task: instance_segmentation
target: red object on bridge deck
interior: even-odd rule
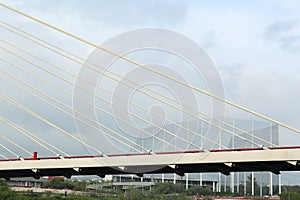
[[[33,160],[37,160],[38,158],[38,153],[37,152],[33,152]]]

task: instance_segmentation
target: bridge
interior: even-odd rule
[[[73,175],[99,175],[101,178],[108,174],[134,173],[142,177],[144,173],[175,173],[182,176],[186,173],[205,172],[220,172],[228,176],[230,172],[247,171],[269,171],[275,174],[280,174],[280,171],[300,171],[300,158],[299,160],[300,147],[279,147],[281,148],[261,149],[257,148],[251,149],[210,150],[210,152],[196,151],[174,152],[165,152],[153,154],[126,154],[99,156],[80,156],[58,157],[15,159],[1,160],[0,165],[1,169],[0,173],[0,177],[4,178],[17,177],[22,177],[22,176],[39,178],[41,176],[61,176],[70,177]],[[170,164],[168,160],[176,160]],[[204,157],[200,154],[205,154]]]
[[[221,106],[228,106],[248,114],[271,125],[254,129],[253,121],[250,129],[239,126],[234,122],[230,123],[221,116],[206,113],[186,102],[182,102],[170,95],[166,95],[166,91],[145,85],[102,67],[92,60],[86,60],[72,51],[53,43],[35,33],[30,33],[11,23],[9,19],[0,20],[0,26],[3,36],[0,40],[1,44],[1,84],[8,88],[1,88],[2,105],[6,107],[1,112],[2,131],[0,145],[2,149],[0,164],[0,177],[7,179],[14,177],[64,176],[68,178],[77,175],[97,175],[101,177],[113,174],[137,174],[135,175],[173,173],[183,176],[187,173],[219,172],[227,176],[232,172],[242,172],[267,171],[278,175],[282,171],[300,171],[300,146],[280,146],[278,142],[278,132],[274,131],[280,127],[299,135],[299,130],[276,120],[229,101],[222,97],[202,89],[198,86],[188,83],[168,74],[134,60],[105,47],[98,45],[4,4],[0,3],[2,9],[10,12],[12,16],[21,18],[48,30],[54,31],[62,37],[73,39],[122,61],[144,70],[150,76],[154,75],[180,86],[176,92],[180,93],[182,88],[187,88],[197,95],[196,99],[202,96],[209,97],[211,101],[224,103],[214,108],[225,109]],[[131,101],[126,94],[112,92],[110,87],[102,87],[96,84],[100,77],[114,82],[143,96],[142,101]],[[65,66],[54,61],[58,57],[71,65],[79,65],[90,73],[93,80],[79,76]],[[40,133],[34,128],[26,126],[27,119],[49,131],[50,136]],[[162,112],[147,108],[149,100],[151,105],[160,105],[172,114],[168,117]],[[75,121],[76,127],[82,134],[77,135],[63,122],[70,124],[70,119]],[[55,111],[68,118],[67,120],[58,120],[50,116]],[[146,129],[129,120],[132,118],[147,125]],[[187,116],[186,121],[175,119],[179,112],[181,116]],[[108,119],[112,119],[118,122],[119,127],[111,124]],[[80,156],[74,155],[70,148],[76,152],[81,146]],[[123,100],[131,105],[130,109],[124,108]],[[141,115],[147,112],[153,119],[149,120],[149,116]],[[107,105],[113,107],[112,111],[107,110]],[[185,98],[185,94],[177,94]],[[88,113],[91,108],[96,110]],[[124,112],[129,118],[123,117]],[[201,123],[201,131],[198,130]]]

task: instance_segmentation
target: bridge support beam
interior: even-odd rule
[[[207,153],[205,157],[199,157],[199,151],[165,153],[152,155],[147,155],[143,154],[139,155],[94,157],[89,156],[85,157],[41,158],[34,160],[31,158],[4,160],[0,162],[0,177],[4,178],[15,177],[30,177],[34,176],[38,178],[41,176],[63,176],[70,177],[73,175],[98,175],[103,176],[106,174],[126,174],[130,173],[135,174],[152,173],[156,174],[171,173],[175,173],[181,176],[187,173],[220,172],[228,176],[232,172],[245,171],[243,172],[258,171],[270,171],[278,175],[280,171],[300,171],[300,147],[294,148],[283,148],[264,150],[259,149],[212,151]]]

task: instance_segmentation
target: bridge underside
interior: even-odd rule
[[[239,172],[262,171],[269,171],[275,174],[280,174],[280,171],[300,171],[299,160],[296,166],[290,164],[284,161],[281,162],[267,162],[237,163],[233,163],[231,167],[227,166],[222,163],[206,164],[188,164],[176,165],[175,168],[168,166],[151,166],[151,167],[160,169],[152,171],[148,171],[149,166],[143,167],[144,166],[128,167],[124,170],[119,169],[110,167],[88,167],[82,168],[78,171],[71,168],[63,168],[41,169],[35,172],[35,171],[26,169],[22,170],[1,170],[0,177],[8,179],[14,177],[30,177],[39,178],[42,176],[64,176],[68,178],[72,176],[81,175],[97,175],[103,178],[105,175],[118,174],[135,174],[141,176],[145,173],[149,174],[153,173],[157,174],[164,173],[175,173],[182,176],[186,173],[195,173],[220,172],[228,176],[232,172]],[[139,169],[135,171],[134,169]]]
[[[46,158],[40,158],[36,160],[31,159],[2,161],[0,163],[0,177],[8,179],[12,177],[33,177],[38,178],[42,176],[64,176],[68,178],[75,175],[97,175],[101,177],[111,174],[136,174],[140,176],[144,174],[158,173],[175,173],[179,175],[184,175],[184,173],[209,172],[220,172],[228,176],[230,172],[265,171],[269,171],[278,174],[282,171],[300,171],[300,147],[295,148],[261,149],[234,150],[203,152],[197,151],[179,152],[161,153],[155,154],[121,155],[98,157],[89,156],[85,157]]]

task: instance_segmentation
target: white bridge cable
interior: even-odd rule
[[[31,54],[28,52],[7,42],[0,39],[3,42],[14,47],[19,50],[35,58],[52,66],[58,69],[63,70],[63,68],[59,66],[53,64],[41,58]],[[173,136],[178,138],[184,142],[190,144],[190,142],[190,141],[184,139],[171,132],[156,125],[133,113],[129,112],[129,114],[133,115],[147,123],[150,123],[157,128],[159,128],[165,131]],[[220,146],[220,144],[215,141],[208,138],[206,138],[200,134],[185,127],[168,119],[165,120],[175,125],[182,128],[187,131],[191,133],[201,137]],[[101,111],[106,113],[116,118],[121,120],[125,123],[136,128],[145,133],[150,134],[143,129],[136,127],[132,124],[115,115],[100,108]],[[173,146],[178,149],[177,147],[170,143],[154,135],[150,135],[154,137],[155,137],[163,142],[168,144],[169,145]],[[26,73],[29,74],[42,81],[45,82],[44,80],[27,71],[26,72],[22,69],[18,67],[19,70],[21,70]],[[147,112],[151,112],[149,109],[145,109],[145,108],[133,102],[132,103],[132,104]],[[6,51],[19,58],[21,58],[19,56],[12,52],[4,48],[0,47],[2,49]],[[112,96],[114,94],[107,90],[103,88],[98,88],[101,89]],[[60,88],[55,87],[61,91],[62,89],[64,93],[67,93],[72,96],[72,94],[61,88]],[[74,77],[76,77],[77,76],[67,71],[64,72]],[[125,100],[126,99],[118,95],[114,95],[123,100]],[[203,148],[194,144],[191,144],[192,145],[198,148]],[[82,80],[89,84],[91,84],[90,82],[83,79]],[[162,116],[158,114],[152,112],[154,114],[155,114],[161,118],[162,118]],[[126,112],[127,111],[123,108],[119,106],[119,108]],[[90,103],[85,101],[85,103],[87,103],[93,106],[95,106]],[[90,118],[89,119],[95,122],[96,121]],[[221,145],[221,147],[226,148],[225,146]],[[111,103],[106,100],[105,101],[107,103]],[[73,85],[73,83],[69,82],[69,83]],[[48,94],[48,98],[52,98],[49,96]],[[59,79],[60,77],[55,76]],[[80,112],[78,113],[82,115]],[[100,98],[103,100],[101,97]],[[71,109],[73,108],[68,108]]]
[[[96,123],[103,128],[104,128],[128,141],[144,150],[148,151],[149,150],[137,144],[133,141],[120,134],[104,125],[86,116],[79,112],[74,110],[75,112]],[[82,122],[98,131],[101,131],[101,133],[103,133],[107,136],[122,143],[127,146],[134,149],[134,150],[138,151],[140,150],[135,149],[122,141],[102,131],[98,129],[98,127],[93,126],[82,120],[75,117],[77,119]],[[20,70],[38,79],[39,80],[47,83],[50,84],[50,82],[46,81],[35,75],[5,60],[1,58],[0,59],[4,62],[5,62],[10,65],[11,65]],[[3,70],[0,71],[2,72],[11,77],[12,77],[20,82],[25,85],[34,89],[34,88],[25,82],[12,75],[8,73]],[[97,108],[101,110],[103,112],[117,118],[130,125],[133,125],[118,117],[104,110],[97,106]],[[71,95],[73,94],[53,84],[51,84],[51,85],[67,94]],[[74,118],[72,114],[68,113],[65,111],[52,104],[50,105],[53,106],[68,115]],[[73,111],[73,109],[72,108],[61,102],[57,100],[56,102],[57,102]],[[177,147],[170,143],[161,139],[162,138],[157,138],[160,140],[178,149]],[[52,99],[53,100],[55,99],[45,93],[43,94]],[[105,103],[110,103],[110,102],[106,100]],[[78,99],[82,101],[84,100]],[[153,136],[156,137],[158,136]]]
[[[72,96],[72,93],[69,92],[49,82],[39,77],[28,71],[21,68],[16,65],[11,63],[4,59],[0,58],[2,61],[32,76],[41,81],[51,85],[52,86],[61,91]],[[154,124],[148,121],[136,114],[131,112],[128,113],[142,120],[147,123],[150,123],[157,128],[159,128],[187,143],[191,142],[183,138],[177,136],[173,133]],[[108,112],[97,106],[95,106],[95,107],[103,112],[123,121],[123,122],[128,124],[129,125],[133,126],[132,124],[121,118],[109,112]],[[180,150],[182,150],[170,143],[154,135],[150,135],[152,136],[163,142]],[[111,103],[109,101],[97,95],[95,96],[99,98],[99,99],[107,103]],[[25,82],[19,79],[17,80],[20,82],[25,85],[34,89]],[[72,110],[72,108],[60,102],[58,102],[64,106],[67,106],[68,109]],[[148,134],[150,134],[149,133],[142,129],[137,127],[134,127],[144,132]],[[115,106],[117,107],[125,112],[126,112],[126,110],[120,106]],[[101,124],[92,119],[88,117],[89,120],[99,124],[100,126]],[[6,72],[4,72],[4,73],[12,77],[13,76],[14,79],[17,79],[14,75],[10,75]],[[55,100],[54,98],[44,93],[47,97],[53,99],[51,100]],[[190,144],[198,148],[202,148],[201,147],[194,144]],[[83,100],[79,99],[78,99],[93,106],[92,104]],[[61,79],[62,78],[54,74],[54,76]],[[83,115],[83,114],[77,111],[76,111],[78,114]],[[103,126],[105,128],[110,130],[112,130],[107,127]],[[72,83],[66,80],[68,83],[73,85]],[[1,49],[5,50],[5,48],[0,47]],[[136,145],[135,141],[132,143]],[[72,74],[74,77],[75,75],[71,73],[68,74]],[[30,64],[37,65],[33,63],[32,63]],[[14,55],[18,57],[20,56],[16,55]],[[5,70],[1,70],[2,72]],[[225,149],[225,146],[221,146],[224,147]],[[87,116],[84,117],[87,118]],[[89,91],[84,91],[87,92]],[[211,141],[214,142],[216,141]]]
[[[300,133],[300,130],[273,119],[264,115],[258,113],[252,110],[234,103],[228,100],[222,98],[206,91],[182,81],[170,76],[159,72],[142,64],[138,62],[121,55],[103,47],[97,45],[89,41],[63,30],[55,26],[45,22],[32,16],[22,12],[5,4],[0,2],[0,6],[2,6],[10,10],[34,21],[38,23],[48,27],[75,39],[89,45],[115,56],[128,62],[148,70],[149,71],[176,82],[192,89],[196,91],[204,94],[218,100],[237,108],[249,113],[250,113],[256,116],[272,122],[295,132]]]
[[[7,157],[2,154],[0,154],[0,157],[5,158],[3,159],[8,160],[8,157]]]
[[[87,116],[67,105],[56,99],[44,92],[40,90],[21,80],[15,76],[10,74],[3,70],[0,70],[2,72],[25,85],[30,88],[47,97],[63,106],[72,111],[73,111],[87,119],[94,122],[101,126],[101,124],[93,119]],[[101,131],[98,128],[76,117],[73,117],[72,113],[69,113],[53,104],[30,92],[24,89],[9,81],[2,78],[0,78],[1,79],[11,85],[28,94],[51,106],[60,111],[84,123],[97,131]],[[178,149],[179,150],[183,150],[166,141],[162,140],[161,138],[156,138],[158,139],[165,143]],[[116,116],[115,115],[116,118],[121,120],[125,123],[128,123],[129,125],[134,126],[133,125],[126,121]],[[106,111],[102,109],[99,110],[101,110],[107,114],[110,114],[111,116],[115,116],[113,114]],[[143,148],[142,146],[138,145],[135,143],[132,144],[139,146],[137,147]],[[67,94],[72,95],[72,94],[66,91]],[[146,131],[144,130],[140,128],[141,131]],[[149,150],[144,148],[144,150],[148,151]],[[0,59],[0,60],[4,61],[1,58]],[[110,135],[105,134],[108,136]],[[158,137],[156,136],[155,136],[153,137]],[[117,142],[122,142],[120,141],[119,141]]]
[[[0,132],[0,137],[4,140],[10,143],[18,148],[23,151],[30,155],[33,153],[23,147],[19,145],[13,141],[6,137],[1,133]],[[1,116],[0,116],[1,119],[3,117]]]
[[[11,154],[15,156],[15,157],[19,157],[21,155],[19,155],[9,148],[4,145],[0,143],[0,147],[1,147]]]
[[[96,127],[91,125],[84,121],[80,119],[76,118],[77,119],[89,126],[99,131],[103,134],[125,145],[138,152],[140,152],[140,151],[131,146],[119,139],[109,134],[104,131],[99,129]],[[33,76],[41,81],[45,82],[49,84],[50,82],[43,79],[31,73],[4,59],[0,58],[1,61],[5,62],[10,65],[15,67],[24,72]],[[110,131],[111,132],[134,144],[137,145],[135,142],[127,138],[121,134],[113,130],[106,126],[101,123],[97,122],[98,125],[105,129]],[[60,90],[70,95],[72,95],[72,94],[63,89],[59,87],[54,84],[50,84],[54,87],[58,89],[60,88]],[[13,76],[3,70],[0,71],[4,73],[5,73],[6,75]],[[74,118],[74,117],[72,114],[68,113],[68,115]],[[106,111],[102,109],[103,112],[110,113]],[[64,110],[60,109],[61,112],[65,112]],[[143,149],[145,147],[140,146],[140,148],[142,148]],[[49,95],[46,97],[51,98]],[[105,102],[109,103],[111,102],[107,101]],[[50,72],[51,73],[55,75],[54,73]],[[58,107],[55,109],[59,109]],[[81,113],[77,111],[77,112],[81,114]],[[3,49],[1,46],[0,48]],[[144,150],[148,151],[147,149]],[[25,84],[25,82],[22,83]],[[66,81],[68,82],[67,79]],[[92,120],[91,117],[90,119]],[[14,78],[16,78],[15,76]],[[102,97],[101,99],[103,99]],[[71,107],[70,109],[72,109]]]
[[[105,156],[103,153],[96,148],[88,144],[77,138],[71,134],[59,127],[54,124],[36,113],[27,108],[11,99],[10,98],[5,96],[1,94],[0,97],[9,103],[17,107],[27,113],[40,120],[59,131],[65,135],[70,137],[71,138],[72,138],[78,142],[82,144],[86,147],[93,150],[101,155]]]
[[[2,27],[24,38],[41,46],[75,62],[81,65],[83,65],[96,72],[98,72],[93,68],[89,67],[89,66],[82,63],[53,49],[46,46],[30,38],[19,33],[4,26],[0,25]],[[84,59],[74,54],[59,47],[41,39],[31,34],[21,30],[11,25],[0,20],[0,22],[1,22],[8,26],[40,41],[57,49],[81,60],[84,61]],[[181,104],[184,106],[190,109],[199,113],[200,114],[233,128],[253,137],[253,135],[244,130],[241,129],[237,127],[234,127],[231,125],[218,119],[212,117],[202,112],[201,112],[190,106],[185,104]],[[135,88],[127,83],[121,83],[123,84],[138,91],[143,94],[153,98],[174,108],[177,110],[181,111],[181,109],[177,107],[174,106],[174,105],[161,100],[154,96],[144,92],[136,88]],[[152,92],[172,101],[176,103],[180,103],[178,101],[152,89],[147,87],[144,88]],[[212,125],[212,124],[213,123],[203,119],[196,115],[192,115],[191,113],[184,110],[182,110],[184,113],[196,118],[209,124]],[[197,133],[197,132],[192,131],[194,135],[195,134],[211,142],[220,146],[218,143]],[[106,71],[118,77],[122,77],[120,75],[109,70],[105,69]],[[136,85],[137,85],[137,83],[125,77],[123,77],[125,80]],[[118,81],[118,80],[106,74],[102,74],[105,76],[113,80]],[[103,67],[98,66],[93,63],[86,61],[86,62],[102,69],[104,69]],[[172,123],[176,126],[181,126],[181,125],[175,122],[170,122]],[[158,116],[158,114],[151,111],[147,111],[157,116]],[[107,92],[104,88],[98,87],[97,88]],[[138,105],[133,102],[128,102],[131,104],[136,106]],[[276,145],[265,140],[264,142],[268,143],[272,145]],[[60,67],[60,68],[63,72],[68,73],[68,72]],[[254,136],[255,137],[259,140],[264,140],[264,139]],[[221,130],[225,128],[218,126],[217,128],[221,129]],[[92,83],[90,83],[85,80],[82,80],[90,84]],[[144,108],[140,106],[141,109],[145,110]],[[113,95],[110,91],[109,94]],[[191,132],[191,130],[187,131]],[[186,130],[185,126],[184,129]],[[233,134],[233,132],[230,133]],[[117,97],[120,98],[122,97]]]
[[[204,113],[197,111],[198,112],[203,115],[210,118],[215,120],[216,121],[223,123],[227,126],[231,127],[243,133],[252,137],[254,137],[259,140],[269,144],[272,146],[273,145],[277,146],[276,145],[271,143],[268,141],[263,139],[237,127],[232,126],[232,125],[215,118],[212,117]],[[188,112],[183,110],[183,112],[184,112],[189,115],[197,118],[215,127],[242,139],[247,140],[243,137],[228,130],[216,125],[211,122],[210,122]],[[46,48],[72,60],[77,63],[81,64],[83,64],[79,62],[58,52],[35,41],[30,39],[25,36],[18,33],[6,27],[3,27],[25,38]],[[168,105],[178,110],[180,110],[180,108],[176,107],[172,104],[166,103],[167,102],[161,100],[154,96],[144,92],[137,89],[140,92],[157,100],[167,104]],[[105,74],[104,75],[116,81],[118,80],[112,77]],[[165,96],[163,96],[173,101],[177,101],[172,98]],[[130,85],[125,83],[121,83],[126,85],[129,87],[133,88],[134,87]],[[163,94],[161,94],[153,90],[151,91],[161,95]],[[75,57],[77,56],[69,52],[69,54],[70,54]],[[258,143],[254,145],[260,146],[262,145]],[[64,71],[60,66],[60,69],[67,73],[65,69]],[[253,143],[249,139],[248,142]],[[44,41],[42,41],[48,44],[51,44]],[[62,50],[61,48],[59,49],[66,52],[68,51]],[[106,90],[102,88],[98,89],[104,90]],[[129,81],[134,83],[133,81],[127,80]],[[152,89],[148,88],[146,89],[150,90]],[[118,75],[114,74],[114,75],[119,76],[121,75]],[[156,115],[158,114],[151,112]],[[83,60],[82,58],[78,57],[79,58]],[[96,69],[90,68],[94,70]],[[194,108],[192,109],[196,111]],[[87,82],[86,80],[83,81]],[[188,105],[184,105],[187,106],[188,108]],[[104,91],[107,92],[107,91],[108,90]],[[203,137],[204,136],[200,135],[201,136]],[[205,139],[210,139],[208,138],[207,138]]]
[[[149,121],[144,119],[144,118],[121,107],[122,106],[114,105],[118,108],[124,111],[124,112],[128,112],[130,115],[134,116],[147,123],[149,123],[155,127],[165,131],[166,132],[171,135],[187,143],[190,143],[190,141],[178,136],[170,131],[159,126]],[[58,89],[72,96],[72,94],[65,90],[40,78],[33,74],[17,66],[16,65],[6,61],[4,59],[0,58],[3,61],[34,77],[40,80],[41,81],[46,82],[57,89]],[[96,108],[116,118],[121,120],[126,123],[132,126],[134,126],[132,124],[127,122],[121,118],[112,114],[112,113],[106,111],[97,106],[96,107]],[[223,148],[228,148],[218,143],[217,142],[203,136],[196,132],[192,132],[192,133],[202,137],[207,140],[214,143]],[[154,135],[150,135],[154,137],[155,137],[163,142],[173,146],[178,149],[179,148],[168,142]],[[100,97],[99,95],[95,95],[97,98],[107,103],[112,103],[110,102],[104,98]],[[20,58],[23,60],[35,66],[37,65],[33,63],[27,60],[28,59]],[[193,143],[190,145],[192,145],[200,149],[202,149],[203,148]],[[51,72],[53,76],[62,79],[64,79]],[[180,125],[177,126],[180,126],[186,130],[190,131],[192,131]],[[8,51],[9,52],[19,58],[20,56]],[[143,129],[139,129],[142,131],[148,134],[150,134]],[[66,80],[66,82],[73,85],[74,84]],[[147,111],[150,112],[150,111],[140,106],[140,108],[142,108]],[[45,69],[39,66],[40,69],[44,70]],[[1,49],[6,50],[5,48],[0,47]],[[112,93],[105,90],[107,92],[112,95]],[[91,93],[90,92],[85,90],[85,92]],[[176,123],[169,120],[171,122],[175,124]],[[24,81],[23,84],[27,84]],[[48,95],[48,98],[52,98],[50,97]],[[92,103],[86,102],[87,103],[91,104]],[[69,73],[67,74],[71,74],[73,73]],[[91,118],[88,119],[92,120]],[[16,77],[13,78],[16,79]]]
[[[232,125],[226,122],[208,115],[205,113],[195,109],[195,108],[183,103],[182,102],[182,106],[183,106],[192,110],[200,114],[213,120],[223,124],[231,128],[241,132],[252,137],[272,146],[278,146],[262,138],[248,132],[238,127]],[[104,69],[104,68],[88,61],[84,59],[73,53],[63,49],[40,38],[33,35],[18,28],[0,20],[0,22],[10,27],[31,37],[48,45],[53,47],[74,57],[82,61],[84,61],[94,66]],[[1,27],[14,33],[30,41],[39,45],[64,57],[81,65],[83,65],[92,70],[98,72],[93,68],[74,59],[53,49],[34,40],[7,27],[0,25]],[[171,102],[180,103],[176,99],[172,98],[154,90],[146,86],[144,88],[167,99],[173,101]],[[143,92],[126,83],[121,83],[131,88],[135,89],[143,94],[153,98],[153,95]],[[195,117],[202,121],[204,121],[200,117],[192,114],[183,110],[183,112],[193,117]],[[125,80],[137,86],[137,83],[131,80],[126,77],[122,77]],[[114,75],[114,76],[121,77],[119,74],[113,72],[107,69],[104,70],[110,73]],[[22,49],[4,41],[6,43],[24,52],[27,52]],[[118,80],[106,74],[102,74],[105,76],[113,80],[118,81]],[[61,70],[66,73],[70,73],[69,72],[60,67]],[[156,98],[156,100],[166,104],[166,102]],[[151,111],[147,111],[157,116],[158,114]],[[103,88],[96,87],[106,92],[108,91]],[[80,79],[89,84],[92,84],[86,80]],[[133,105],[135,102],[128,102]],[[180,107],[175,109],[180,110]],[[173,124],[178,125],[178,122]],[[36,56],[31,54],[34,58]],[[211,122],[207,123],[211,125]]]
[[[13,122],[9,120],[3,116],[0,116],[0,120],[6,124],[13,128],[23,135],[36,143],[48,151],[54,154],[55,155],[59,155],[57,154],[68,156],[70,155],[68,154],[62,150],[54,146],[40,138],[38,138],[32,133],[31,133],[27,130]],[[51,148],[53,148],[53,149],[57,151],[53,151]],[[52,147],[50,148],[48,147]],[[49,146],[46,146],[47,145]]]
[[[182,110],[184,112],[191,115],[192,116],[196,117],[204,122],[209,124],[228,133],[248,142],[255,145],[259,147],[262,145],[258,143],[257,143],[242,136],[229,130],[225,129],[221,126],[214,124],[207,120],[198,116],[192,114],[186,111]],[[6,49],[7,48],[0,47],[2,49],[6,51],[20,59],[44,71],[48,73],[57,78],[61,79],[66,82],[72,85],[73,85],[73,83],[58,75],[50,71],[45,69],[39,65],[36,64]],[[172,135],[182,140],[184,138],[179,138],[177,135],[166,129],[164,129],[160,127],[155,124],[148,121],[136,114],[126,110],[120,106],[119,106],[115,104],[116,107],[144,121],[150,123],[157,128],[159,128]],[[3,60],[5,59],[0,58],[0,60],[1,60],[13,66],[26,73],[28,73],[42,81],[44,81],[44,80],[27,71],[25,72],[24,69],[20,68],[13,64],[6,61]],[[112,103],[110,102],[104,98],[99,96],[100,95],[95,95],[95,97],[107,103]],[[177,107],[173,105],[163,101],[166,104],[172,107],[181,111],[180,108]],[[93,95],[91,92],[84,89],[80,87],[77,87],[80,89],[88,93]],[[151,96],[151,97],[159,101],[161,101],[162,100],[152,95]],[[53,83],[52,86],[58,88]],[[145,92],[138,90],[142,93],[146,93]],[[128,87],[133,87],[129,85],[128,85]],[[198,135],[203,136],[195,132]],[[120,137],[127,138],[122,135],[123,136]],[[215,142],[213,143],[217,144],[219,143]],[[113,78],[112,78],[110,79],[117,80]],[[198,148],[203,148],[199,146]],[[204,139],[208,139],[210,138],[206,138]],[[186,142],[190,142],[188,141],[186,140]],[[65,89],[64,92],[66,92]],[[110,129],[111,130],[113,131],[114,130]],[[117,133],[116,133],[114,134],[119,134]]]
[[[61,52],[63,52],[73,57],[73,58],[67,58],[69,59],[80,64],[83,64],[78,61],[74,60],[74,58],[78,59],[82,61],[85,61],[85,59],[77,55],[76,54],[62,48],[41,38],[34,35],[21,29],[6,22],[0,19],[0,23],[5,24],[5,26],[0,24],[1,27],[11,32],[20,36],[21,37],[25,38],[30,41],[39,45],[45,48],[58,54],[59,55],[65,55]],[[47,47],[50,46],[54,48]],[[56,49],[60,51],[53,50]],[[88,63],[90,62],[88,61],[87,61]],[[94,70],[96,69],[91,69]],[[113,73],[115,72],[110,72]],[[11,27],[9,28],[7,27]],[[41,42],[38,42],[39,41]],[[45,44],[42,44],[43,43]]]
[[[26,51],[7,42],[0,39],[3,42],[27,54],[32,56],[33,57],[50,65],[55,67],[72,76],[76,77],[77,76],[73,74],[54,64],[48,62],[36,56],[31,54]],[[205,137],[198,133],[194,131],[192,131],[177,123],[173,121],[166,119],[166,121],[168,121],[179,127],[180,127],[190,132],[218,145],[219,147],[220,145],[220,144],[215,141]],[[154,113],[148,109],[146,109],[143,107],[138,105],[133,102],[130,102],[130,104],[135,105],[147,112],[148,112],[160,117],[160,118],[164,118],[162,116],[156,113]],[[122,98],[122,97],[115,95],[107,90],[103,89],[105,88],[98,87],[97,88],[102,90],[107,93],[111,95],[117,96],[118,98]],[[129,112],[129,114],[134,115],[138,118],[147,123],[149,123],[149,121],[145,121],[145,119],[139,116],[137,116],[133,113]],[[56,51],[38,43],[40,45],[46,48],[59,54],[61,53],[57,52]],[[97,95],[95,96],[98,98],[99,98],[107,103],[111,103],[106,100],[105,100]],[[167,130],[165,131],[178,138],[180,138],[179,136],[173,135],[175,134]],[[88,81],[78,77],[81,80],[91,85],[91,84],[93,84]],[[112,76],[104,75],[106,76],[113,80],[117,81],[117,79],[110,77]],[[79,64],[83,64],[70,58],[67,58]],[[159,129],[166,130],[164,129],[163,129],[150,122],[153,126],[156,126],[156,128],[161,128]],[[126,112],[128,111],[124,110],[125,109],[119,106],[120,109]],[[223,148],[228,148],[222,145],[220,146]],[[133,87],[127,84],[129,87],[133,88]],[[146,131],[142,129],[143,133],[144,132]],[[191,145],[196,146],[195,144],[191,144]],[[31,40],[31,41],[36,43],[36,42]],[[27,38],[25,39],[29,39],[30,40],[31,39]],[[87,102],[85,103],[89,103],[90,104],[91,103]],[[126,124],[126,122],[124,119],[123,122],[124,120]],[[16,34],[20,35],[17,33],[16,33]],[[64,57],[66,57],[65,54]],[[148,94],[147,94],[148,96],[150,95]],[[133,125],[131,124],[130,124],[131,126]]]

